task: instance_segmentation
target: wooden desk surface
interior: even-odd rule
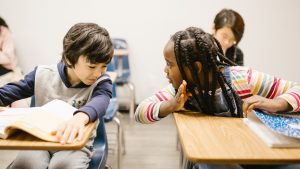
[[[44,141],[35,137],[24,132],[17,132],[7,139],[0,139],[0,149],[13,150],[78,150],[84,147],[85,143],[86,144],[90,137],[94,128],[96,127],[97,122],[96,122],[89,124],[86,128],[86,134],[85,134],[83,139],[79,142],[68,144],[63,145],[59,143],[50,142]]]
[[[186,112],[184,113],[173,113],[178,133],[184,153],[188,160],[193,162],[210,163],[217,163],[222,164],[226,163],[255,164],[300,163],[300,148],[270,148],[246,126],[241,118],[218,117],[205,115],[198,113]]]
[[[114,56],[128,56],[129,53],[127,49],[114,49]]]

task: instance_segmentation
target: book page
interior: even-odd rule
[[[31,134],[41,139],[48,141],[57,142],[56,138],[50,134],[55,131],[59,125],[73,117],[73,114],[77,109],[65,102],[60,100],[54,100],[41,107],[33,108],[24,108],[28,110],[23,111],[29,113],[23,114],[19,117],[11,118],[8,123],[4,125],[5,129],[4,129],[7,135],[19,129]]]
[[[67,120],[73,117],[73,113],[77,110],[75,107],[73,107],[67,103],[61,100],[57,100],[57,99],[46,104],[41,107],[42,108],[44,112],[52,113],[60,117],[65,120]]]
[[[32,113],[30,112],[34,109],[39,109],[36,107],[32,107],[34,108],[9,108],[5,110],[0,112],[0,138],[6,138],[7,136],[4,132],[5,128],[13,122],[20,119],[26,115],[27,114]]]
[[[40,110],[29,114],[18,120],[10,124],[8,128],[7,127],[5,133],[10,133],[18,129],[22,130],[43,140],[54,142],[58,142],[57,141],[54,135],[51,135],[51,132],[55,131],[60,124],[67,121],[62,118],[54,113],[46,112],[42,112],[41,110],[43,109],[38,109]]]

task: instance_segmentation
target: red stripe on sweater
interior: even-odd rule
[[[288,93],[294,97],[297,103],[298,110],[297,108],[296,110],[297,112],[300,108],[300,95],[294,92],[290,92],[292,93]]]
[[[269,92],[266,97],[269,98],[270,98],[270,97],[272,94],[274,90],[277,80],[275,77],[271,88]]]
[[[275,88],[270,98],[273,99],[275,96],[278,90],[279,85],[280,83],[280,79],[278,79],[278,81],[276,83]]]
[[[158,101],[163,101],[163,99],[159,96],[160,95],[156,93],[156,95],[155,93],[156,97],[160,100]]]
[[[168,100],[164,95],[163,92],[159,91],[161,92],[159,92],[165,101]]]
[[[247,90],[241,90],[235,92],[239,95],[250,93],[252,91],[249,89],[245,89]]]
[[[252,69],[249,69],[248,72],[248,83],[250,83],[252,75]]]
[[[155,104],[156,103],[152,103],[148,106],[147,111],[147,119],[152,122],[154,122],[153,117],[152,119],[152,114],[153,108]]]
[[[252,94],[248,94],[246,95],[241,96],[239,97],[243,100],[244,99],[250,98],[248,97],[254,96]]]

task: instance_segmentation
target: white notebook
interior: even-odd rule
[[[299,147],[300,149],[300,140],[299,138],[287,136],[283,134],[280,134],[274,131],[268,126],[260,120],[257,116],[255,111],[249,113],[247,118],[244,118],[244,123],[249,126],[249,128],[265,142],[269,147],[276,148],[292,148]]]

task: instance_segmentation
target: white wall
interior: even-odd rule
[[[13,33],[17,46],[18,55],[22,67],[26,73],[33,69],[36,64],[52,64],[59,61],[62,50],[62,40],[66,32],[76,22],[95,22],[108,29],[112,37],[119,37],[126,38],[130,46],[130,59],[132,71],[132,80],[136,86],[137,103],[150,95],[167,84],[163,70],[164,62],[162,53],[164,45],[172,34],[189,26],[198,26],[209,32],[216,13],[224,7],[235,9],[241,13],[246,23],[245,33],[240,45],[244,52],[246,65],[259,70],[291,80],[300,82],[300,28],[300,1],[296,0],[253,0],[249,1],[233,0],[160,0],[145,1],[141,0],[88,0],[84,1],[74,0],[28,0],[24,1],[16,0],[0,0],[0,16],[6,19]]]

